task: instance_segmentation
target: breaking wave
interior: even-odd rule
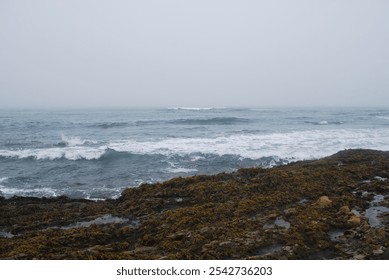
[[[48,160],[66,159],[71,160],[102,160],[118,156],[127,156],[135,154],[146,154],[150,155],[157,154],[166,156],[200,154],[229,155],[234,155],[249,159],[259,159],[263,157],[272,157],[276,156],[282,159],[295,160],[301,160],[318,158],[329,155],[338,151],[351,148],[366,148],[382,150],[389,150],[389,130],[370,130],[366,129],[350,130],[344,130],[312,130],[297,132],[261,134],[245,134],[222,136],[211,138],[169,138],[161,140],[147,141],[125,140],[113,141],[104,145],[96,146],[80,145],[87,142],[81,139],[73,142],[73,146],[15,150],[0,150],[0,158],[6,158]]]
[[[61,137],[61,141],[57,143],[57,146],[63,147],[68,146],[77,146],[89,144],[96,144],[97,142],[92,140],[82,139],[79,137],[67,137],[66,135],[62,134]]]

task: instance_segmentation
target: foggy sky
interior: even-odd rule
[[[0,0],[0,107],[23,107],[166,106],[389,106],[389,1],[367,0],[278,1],[242,0],[207,0],[185,1],[179,0],[105,1],[99,0],[35,1]]]

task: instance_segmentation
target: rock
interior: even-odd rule
[[[361,218],[355,215],[354,215],[352,216],[351,216],[347,222],[351,225],[356,226],[358,226],[361,222]]]
[[[286,216],[290,216],[296,213],[297,212],[296,208],[287,208],[289,209],[285,209],[283,212]]]
[[[354,209],[350,211],[352,212],[351,213],[356,216],[359,217],[362,215],[355,209]]]
[[[348,206],[346,205],[345,205],[341,207],[340,210],[341,213],[348,214],[350,213],[350,210]]]
[[[362,254],[357,254],[359,255],[355,255],[353,258],[357,260],[362,260],[366,258],[366,256]]]
[[[284,246],[286,247],[281,248],[289,254],[292,254],[293,252],[293,248],[290,246]]]
[[[223,247],[224,246],[231,246],[232,242],[230,241],[226,241],[219,243],[219,246]]]
[[[379,249],[373,250],[373,254],[376,255],[384,254],[382,253],[384,252],[381,248]]]
[[[317,201],[318,206],[322,208],[327,207],[330,205],[331,205],[332,201],[333,200],[330,200],[328,196],[321,196]]]
[[[134,253],[146,252],[155,251],[156,249],[156,247],[146,246],[142,246],[140,247],[136,247],[134,251]]]

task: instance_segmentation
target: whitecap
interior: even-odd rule
[[[0,194],[5,197],[8,198],[13,196],[30,197],[55,197],[59,195],[55,189],[45,187],[43,188],[26,188],[6,187],[0,184]]]
[[[107,146],[96,147],[82,147],[76,146],[74,147],[63,147],[34,149],[14,150],[0,150],[0,156],[10,158],[16,158],[20,159],[33,158],[39,160],[54,160],[64,158],[70,160],[77,160],[84,159],[89,160],[98,159],[106,152]]]
[[[1,177],[0,179],[0,183],[2,183],[6,182],[9,178],[7,177]]]
[[[155,141],[146,141],[124,140],[112,142],[108,144],[108,148],[118,152],[128,152],[136,154],[157,154],[169,156],[172,155],[202,155],[211,154],[220,156],[227,155],[233,155],[256,160],[265,157],[269,157],[274,158],[276,165],[279,159],[288,162],[299,160],[315,159],[331,155],[341,150],[355,148],[375,149],[380,150],[389,150],[389,144],[387,140],[389,137],[389,130],[371,130],[367,129],[353,130],[341,129],[343,130],[317,130],[297,131],[285,133],[253,134],[247,135],[247,134],[223,136],[211,138],[172,138]]]
[[[77,136],[71,137],[65,136],[67,135],[62,134],[61,136],[61,140],[58,144],[58,145],[63,146],[79,146],[87,144],[95,144],[98,142],[91,140],[85,139],[81,139],[83,138]]]
[[[187,173],[196,172],[199,170],[192,168],[176,167],[168,167],[170,168],[166,168],[164,171],[168,173]]]
[[[190,161],[195,162],[196,161],[203,160],[206,158],[203,156],[195,155],[191,155],[190,160]]]
[[[97,147],[80,146],[57,147],[34,149],[10,150],[0,150],[0,157],[16,158],[20,159],[29,158],[40,160],[54,160],[58,159],[77,160],[98,160],[109,151],[146,155],[183,156],[189,156],[193,161],[200,160],[202,156],[211,155],[222,156],[229,155],[256,160],[267,157],[273,159],[272,165],[300,160],[305,160],[321,158],[335,153],[340,150],[356,148],[383,150],[389,150],[389,130],[382,129],[378,130],[362,129],[355,130],[351,129],[334,129],[330,130],[316,130],[296,131],[284,133],[277,133],[237,134],[212,137],[184,138],[180,137],[141,141],[132,139],[113,141],[106,145]]]

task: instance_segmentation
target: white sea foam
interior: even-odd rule
[[[8,187],[1,185],[0,186],[0,195],[1,195],[7,198],[14,196],[35,197],[54,197],[59,195],[54,189],[45,187],[43,188],[26,188]]]
[[[0,156],[4,157],[13,158],[25,159],[26,158],[34,158],[38,160],[53,160],[63,158],[70,160],[74,160],[85,159],[89,160],[98,159],[104,154],[106,150],[106,146],[96,147],[98,148],[90,147],[77,147],[51,148],[34,149],[16,150],[0,150]]]
[[[193,154],[190,158],[190,161],[194,162],[199,160],[203,160],[206,158],[204,156],[194,155]]]
[[[82,139],[79,137],[78,136],[70,137],[63,134],[61,136],[61,140],[63,140],[59,143],[68,146],[78,146],[88,144],[96,144],[97,142],[92,140],[84,139]]]
[[[196,172],[199,170],[192,168],[175,167],[170,167],[165,169],[165,171],[168,173],[187,173]]]
[[[237,155],[245,158],[258,159],[264,157],[278,157],[282,159],[298,160],[318,158],[332,154],[340,150],[352,148],[368,148],[382,150],[389,150],[389,144],[387,140],[389,137],[389,130],[328,130],[324,131],[318,130],[310,130],[308,131],[251,135],[240,135],[224,136],[212,138],[179,138],[167,139],[159,141],[142,141],[142,142],[131,140],[113,142],[108,145],[110,149],[121,152],[128,152],[142,154],[161,154],[165,155],[176,154],[182,155],[195,153],[225,155]]]
[[[384,119],[389,120],[389,116],[375,116],[380,119]]]
[[[1,177],[0,179],[0,183],[3,183],[7,181],[8,179],[8,177]]]
[[[276,157],[288,161],[311,159],[327,156],[341,150],[353,148],[367,148],[381,150],[389,150],[389,130],[371,130],[367,129],[351,130],[311,130],[295,132],[263,134],[236,135],[222,136],[211,138],[171,138],[155,141],[146,141],[126,140],[114,141],[104,146],[95,147],[81,146],[59,147],[39,149],[11,150],[0,150],[0,156],[12,158],[34,158],[40,160],[53,160],[62,158],[70,160],[77,160],[81,159],[92,160],[100,159],[109,149],[118,152],[123,152],[137,154],[159,154],[168,156],[175,155],[211,154],[218,155],[235,155],[243,158],[258,159],[265,157]]]

